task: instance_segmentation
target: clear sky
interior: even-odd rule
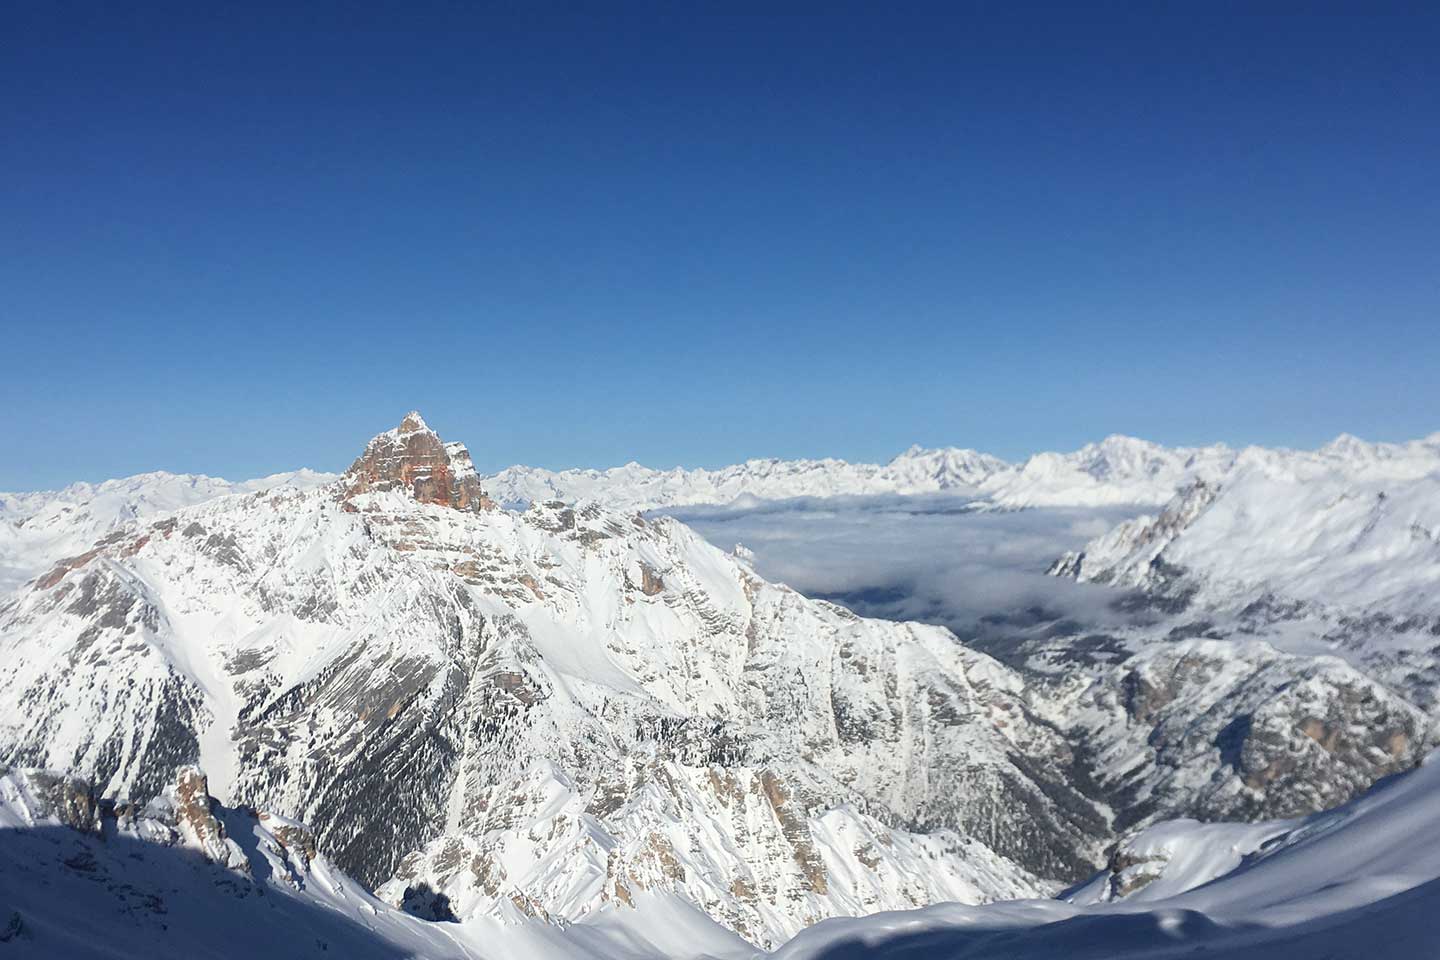
[[[717,465],[757,455],[885,459],[912,443],[972,446],[1011,458],[1124,432],[1168,443],[1222,442],[1314,446],[1341,432],[1398,440],[1440,431],[1440,7],[1255,3],[990,5],[820,4],[781,17],[733,3],[112,4],[19,3],[7,5],[0,51],[0,489],[29,489],[163,468],[239,478],[303,466],[341,470],[369,437],[418,407],[445,437],[467,441],[479,466]]]

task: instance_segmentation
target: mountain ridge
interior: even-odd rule
[[[968,448],[911,446],[884,464],[854,463],[835,458],[789,460],[762,457],[719,468],[649,468],[632,461],[619,467],[554,470],[517,465],[477,478],[497,501],[513,505],[551,499],[577,501],[596,498],[618,509],[659,509],[672,506],[726,505],[743,498],[770,499],[848,495],[955,492],[1009,507],[1128,503],[1162,506],[1182,484],[1226,472],[1233,463],[1260,452],[1281,458],[1304,455],[1391,461],[1413,450],[1440,450],[1440,432],[1406,443],[1369,442],[1344,433],[1314,451],[1259,447],[1231,448],[1223,444],[1173,448],[1117,433],[1068,453],[1041,452],[1014,463]],[[340,474],[303,469],[235,483],[209,475],[154,471],[97,483],[79,482],[59,490],[0,493],[0,531],[21,526],[48,506],[75,508],[111,494],[117,502],[108,509],[111,522],[129,516],[149,515],[217,497],[283,486],[314,486],[335,480]]]
[[[592,501],[534,500],[522,511],[501,508],[460,443],[443,441],[415,413],[371,440],[343,476],[305,475],[245,490],[180,481],[180,506],[146,492],[157,476],[116,488],[123,511],[54,500],[55,518],[76,517],[77,552],[25,554],[39,568],[0,603],[0,764],[84,774],[107,802],[142,804],[169,788],[177,767],[199,762],[220,799],[309,824],[319,850],[397,907],[424,887],[462,921],[573,923],[661,896],[690,904],[752,943],[771,948],[823,918],[950,901],[1043,896],[1104,862],[1109,841],[1173,816],[1237,819],[1292,817],[1349,801],[1379,778],[1410,768],[1437,743],[1433,681],[1440,673],[1426,608],[1410,609],[1440,571],[1431,539],[1440,438],[1378,446],[1343,437],[1315,452],[1207,449],[1174,452],[1115,436],[1071,455],[1039,455],[1005,476],[1004,495],[1036,502],[1072,489],[1100,501],[1175,484],[1159,514],[1125,522],[1051,570],[1113,592],[1132,618],[1099,635],[1060,621],[1008,626],[965,644],[944,628],[867,619],[760,578],[743,551],[721,551],[677,520]],[[908,475],[937,485],[946,459],[907,452]],[[1297,570],[1322,577],[1310,594],[1287,588]],[[1252,578],[1209,575],[1239,564]]]
[[[674,520],[547,501],[518,512],[495,508],[462,467],[469,457],[417,422],[373,439],[350,472],[328,484],[219,497],[148,520],[129,520],[82,554],[65,558],[0,607],[0,763],[81,772],[108,798],[141,802],[163,787],[177,764],[200,762],[218,796],[310,823],[320,846],[347,872],[397,898],[419,881],[444,894],[462,915],[513,916],[516,909],[566,922],[648,892],[680,894],[753,942],[772,945],[820,917],[956,897],[973,901],[1037,893],[1095,863],[1104,814],[1065,781],[1070,748],[1027,704],[1020,680],[986,655],[967,650],[942,628],[868,620],[759,579],[743,560],[720,551]],[[1046,830],[1023,831],[1003,812],[1018,806]]]

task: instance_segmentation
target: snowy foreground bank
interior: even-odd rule
[[[378,900],[316,853],[305,826],[263,813],[225,809],[204,795],[204,777],[186,767],[174,787],[140,811],[101,804],[83,781],[16,769],[0,777],[0,957],[309,957],[561,958],[755,957],[763,955],[678,898],[643,894],[632,907],[613,906],[582,922],[562,926],[535,919],[447,921],[444,898],[422,888],[410,892],[407,912]],[[1014,901],[976,907],[952,904],[818,923],[771,955],[786,960],[846,960],[850,958],[1146,958],[1202,956],[1288,958],[1421,958],[1433,956],[1440,939],[1440,761],[1434,753],[1421,767],[1390,779],[1349,805],[1304,819],[1243,825],[1175,821],[1155,825],[1121,845],[1107,870],[1061,899]]]

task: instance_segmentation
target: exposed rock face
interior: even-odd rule
[[[1169,816],[1196,816],[1211,820],[1298,816],[1348,801],[1380,778],[1410,768],[1437,742],[1437,679],[1440,675],[1440,607],[1435,592],[1440,556],[1424,532],[1440,524],[1440,442],[1435,438],[1403,445],[1366,445],[1351,439],[1312,453],[1247,449],[1221,480],[1186,484],[1159,514],[1130,520],[1055,563],[1050,573],[1131,590],[1116,602],[1136,620],[1102,639],[1051,635],[1008,643],[1006,658],[1078,698],[1076,739],[1086,744],[1092,777],[1118,810],[1119,828]],[[1103,649],[1105,657],[1086,657],[1085,646]]]
[[[87,832],[98,832],[100,828],[100,807],[93,789],[88,781],[43,770],[24,772],[16,771],[11,775],[17,779],[23,777],[32,814],[38,818],[51,818],[76,830]]]
[[[201,852],[210,860],[222,866],[248,873],[250,869],[249,861],[238,845],[227,836],[225,826],[214,816],[212,799],[209,794],[207,778],[197,767],[186,765],[177,771],[173,793],[173,807],[175,823],[186,843]]]
[[[1435,684],[1428,620],[1406,618],[1404,656],[1373,661],[1365,638],[1401,629],[1366,610],[1323,616],[1284,591],[1224,594],[1181,547],[1233,488],[1195,483],[1165,512],[1059,570],[1143,591],[1145,619],[1112,635],[1020,637],[999,661],[939,628],[874,621],[761,580],[743,558],[716,550],[679,522],[543,499],[521,512],[491,509],[461,446],[442,442],[416,415],[372,441],[347,475],[329,486],[226,497],[109,534],[0,607],[0,761],[67,768],[95,778],[98,796],[140,807],[159,793],[172,798],[175,834],[220,863],[233,863],[232,825],[208,797],[270,811],[265,841],[295,869],[326,856],[394,903],[433,916],[575,919],[652,891],[677,893],[756,943],[770,945],[820,918],[936,902],[1036,895],[1088,873],[1115,832],[1165,816],[1285,816],[1345,800],[1377,777],[1412,764],[1433,737],[1412,692]],[[1350,659],[1295,651],[1319,638]],[[176,765],[201,762],[212,778],[188,769],[170,790]],[[1430,540],[1406,531],[1405,549],[1431,550]]]
[[[1278,647],[1280,637],[1241,632],[1234,623],[1218,618],[1192,630],[1165,617],[1158,623],[1103,636],[1044,635],[990,647],[1030,675],[1032,697],[1052,703],[1079,755],[1078,769],[1116,813],[1112,828],[1121,831],[1176,816],[1230,821],[1298,816],[1347,802],[1379,779],[1412,767],[1435,743],[1434,719],[1417,704],[1339,657],[1294,654]]]
[[[0,769],[0,794],[11,815],[21,814],[27,826],[49,821],[97,837],[107,832],[104,824],[129,834],[141,832],[160,842],[188,847],[217,865],[248,875],[251,869],[247,856],[229,836],[220,815],[224,813],[209,794],[206,776],[197,768],[186,764],[175,771],[169,785],[145,805],[99,799],[90,781],[39,769]],[[286,821],[284,828],[297,843],[303,843],[303,829]],[[0,826],[17,826],[0,820]],[[308,856],[313,859],[313,845]]]
[[[0,717],[29,716],[25,728],[0,726],[0,755],[58,764],[94,776],[106,797],[143,802],[164,788],[159,772],[199,760],[211,779],[188,772],[176,797],[176,824],[221,862],[230,838],[206,794],[312,824],[314,849],[398,904],[429,910],[435,892],[456,915],[543,916],[566,922],[649,891],[676,892],[759,944],[774,944],[819,918],[935,902],[1038,895],[1098,863],[1107,818],[1069,779],[1076,756],[1053,725],[1032,712],[1019,676],[938,628],[866,620],[766,581],[680,524],[579,504],[539,503],[524,512],[490,510],[458,446],[445,444],[414,416],[372,441],[348,474],[328,488],[272,491],[207,502],[121,535],[46,587],[34,586],[1,614]],[[306,843],[288,830],[269,832],[289,852]]]
[[[1160,877],[1167,862],[1164,856],[1153,854],[1138,854],[1123,844],[1117,844],[1107,862],[1105,869],[1109,873],[1106,898],[1112,900],[1122,899],[1139,891]]]
[[[296,858],[307,867],[318,856],[318,848],[312,831],[305,825],[265,812],[259,812],[258,818],[262,825],[272,833],[278,846],[290,857]]]
[[[402,421],[398,428],[375,437],[343,476],[347,495],[395,490],[402,490],[421,503],[434,503],[460,510],[477,511],[494,507],[482,490],[468,451],[461,442],[444,443],[426,424],[418,412],[411,411]]]
[[[1409,768],[1423,755],[1429,721],[1423,711],[1338,660],[1315,661],[1282,654],[1261,644],[1233,645],[1217,640],[1196,640],[1146,652],[1133,660],[1130,675],[1139,678],[1132,688],[1149,692],[1126,703],[1128,721],[1094,732],[1095,742],[1123,743],[1155,764],[1148,775],[1132,767],[1126,782],[1139,790],[1127,815],[1131,823],[1160,816],[1194,815],[1205,819],[1250,819],[1297,816],[1340,804],[1356,796],[1381,777]]]
[[[96,957],[130,958],[165,957],[339,956],[352,960],[384,960],[402,955],[447,960],[461,960],[494,953],[463,946],[430,925],[393,910],[363,892],[314,849],[305,826],[274,815],[224,807],[205,795],[205,776],[193,768],[172,772],[172,784],[146,805],[98,803],[98,830],[90,825],[84,800],[97,792],[88,782],[40,770],[0,769],[0,956],[7,958]],[[212,842],[223,833],[227,840],[218,849]]]

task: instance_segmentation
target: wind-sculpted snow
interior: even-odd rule
[[[766,581],[677,522],[555,502],[507,512],[434,477],[459,477],[464,449],[424,445],[356,463],[366,474],[308,490],[289,487],[217,499],[118,529],[83,553],[59,561],[0,611],[0,759],[86,775],[107,798],[144,804],[180,763],[199,762],[218,798],[306,821],[327,857],[399,904],[419,882],[443,894],[461,915],[577,921],[605,907],[678,894],[757,943],[774,944],[821,917],[957,898],[973,902],[1042,892],[1098,863],[1106,815],[1070,784],[1075,754],[1058,729],[1034,714],[1019,676],[939,628],[867,620]]]

